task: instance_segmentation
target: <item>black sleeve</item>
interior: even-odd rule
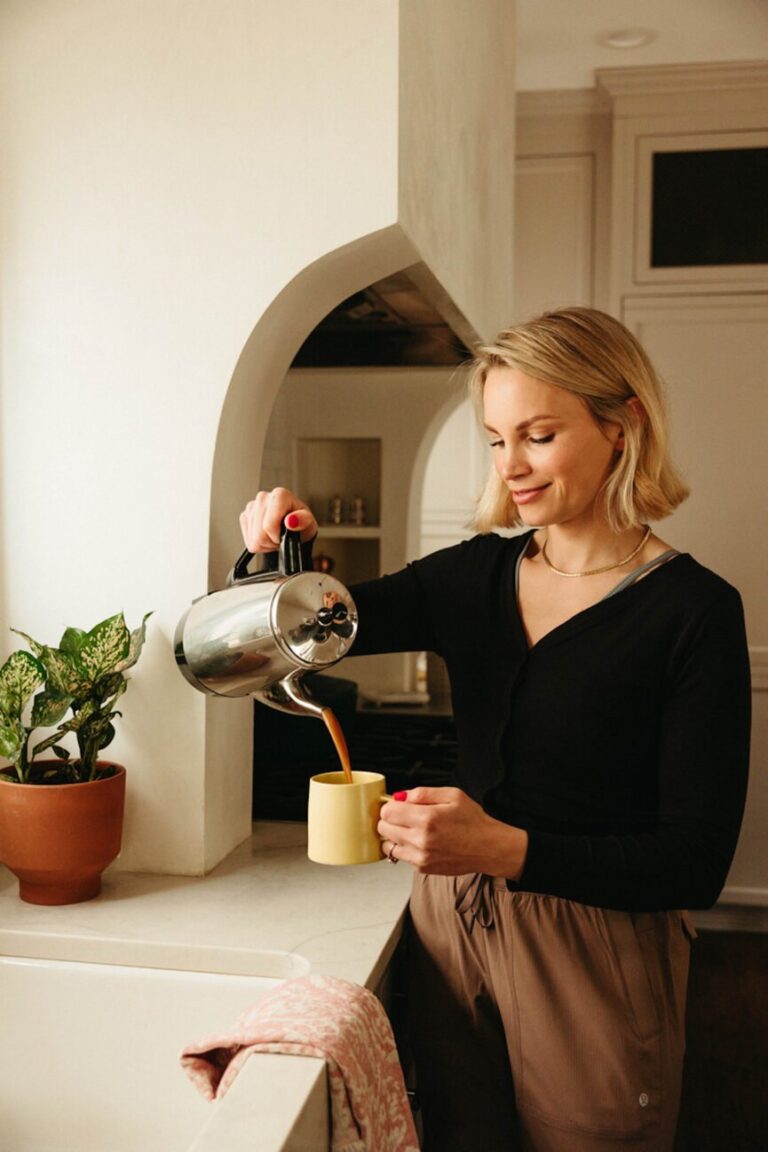
[[[519,887],[599,906],[641,911],[712,907],[722,890],[734,854],[746,798],[750,733],[750,675],[741,597],[726,584],[723,591],[679,638],[669,660],[670,678],[662,718],[658,768],[658,819],[655,831],[606,837],[529,832],[529,851]]]
[[[439,651],[439,642],[434,630],[427,587],[430,567],[424,561],[409,565],[397,573],[352,586],[350,591],[358,611],[358,632],[349,656],[412,651]]]

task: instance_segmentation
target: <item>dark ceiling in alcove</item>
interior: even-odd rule
[[[405,273],[398,273],[373,284],[338,305],[313,331],[301,347],[291,367],[390,366],[436,366],[457,365],[471,358],[471,353]]]

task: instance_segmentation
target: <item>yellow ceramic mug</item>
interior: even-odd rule
[[[308,813],[308,858],[315,862],[334,865],[364,864],[381,860],[383,856],[381,841],[376,831],[381,803],[392,798],[385,793],[385,780],[382,774],[365,771],[352,771],[352,784],[347,783],[344,771],[333,771],[310,778]]]

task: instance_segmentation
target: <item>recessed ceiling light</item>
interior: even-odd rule
[[[596,42],[603,46],[616,49],[631,49],[644,46],[652,42],[657,36],[657,32],[651,29],[639,28],[627,28],[603,33],[596,37]]]

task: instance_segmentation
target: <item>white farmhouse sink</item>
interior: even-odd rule
[[[271,975],[239,975],[0,956],[0,1016],[3,1042],[0,1046],[0,1124],[2,1152],[187,1152],[216,1110],[228,1103],[211,1105],[197,1092],[178,1063],[181,1048],[215,1030],[228,1027],[248,1007],[288,975],[296,975],[304,966],[299,956],[265,952],[263,966],[254,956],[255,970],[264,969]]]

